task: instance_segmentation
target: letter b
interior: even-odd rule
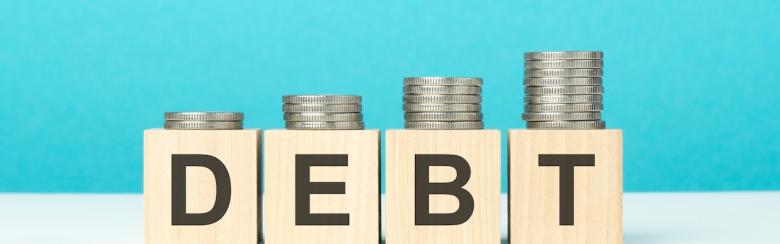
[[[462,187],[468,182],[471,175],[471,170],[467,161],[463,158],[456,155],[440,154],[415,154],[415,225],[458,225],[466,222],[471,216],[474,210],[474,200],[472,195]],[[440,194],[451,195],[457,198],[459,203],[458,209],[452,213],[430,213],[430,208],[429,195]],[[432,183],[429,178],[430,166],[446,166],[455,169],[456,173],[456,177],[452,182],[444,183]]]

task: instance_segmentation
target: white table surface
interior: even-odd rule
[[[677,243],[723,243],[746,244],[753,243],[780,244],[780,192],[729,192],[725,193],[626,193],[624,203],[625,244],[654,243],[672,244]],[[143,244],[143,208],[141,195],[77,194],[0,194],[0,244],[37,244],[41,243],[64,244]],[[505,216],[501,225],[506,228]]]

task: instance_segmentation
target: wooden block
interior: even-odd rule
[[[622,243],[622,131],[618,130],[510,130],[508,139],[509,143],[509,209],[510,243],[603,244]]]
[[[386,135],[386,160],[387,228],[386,243],[393,244],[438,243],[442,244],[459,243],[469,244],[480,243],[500,243],[500,174],[501,142],[499,130],[387,130]]]
[[[242,244],[258,244],[258,220],[259,150],[260,130],[174,130],[152,129],[144,131],[144,198],[145,244],[216,244],[229,243]]]
[[[265,154],[264,163],[265,176],[264,189],[264,237],[267,244],[311,243],[324,244],[330,243],[349,244],[379,243],[380,237],[380,130],[270,130],[265,132],[264,150]]]

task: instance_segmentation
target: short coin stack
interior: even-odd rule
[[[283,103],[284,119],[286,122],[286,128],[296,130],[359,130],[364,129],[364,125],[362,113],[362,100],[360,96],[350,95],[289,95],[283,97]]]
[[[166,112],[164,128],[174,130],[229,130],[242,129],[244,115],[240,112]]]
[[[603,88],[602,84],[603,56],[602,52],[594,51],[567,51],[563,52],[531,52],[525,53],[525,112],[522,117],[527,123],[527,128],[532,129],[605,129],[605,123],[601,118]]]
[[[405,129],[452,130],[471,130],[483,128],[481,108],[481,100],[482,78],[448,77],[413,77],[404,79],[404,87],[403,108],[405,112]]]

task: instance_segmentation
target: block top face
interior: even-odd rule
[[[173,130],[161,128],[151,128],[149,129],[144,130],[144,134],[151,133],[169,133],[167,132],[174,133],[225,133],[246,132],[250,131],[253,132],[260,132],[263,130],[259,128],[250,128],[231,130],[177,130]]]
[[[264,145],[267,146],[272,143],[277,142],[280,140],[288,140],[299,141],[314,145],[318,143],[325,143],[331,146],[337,146],[336,144],[344,146],[346,142],[351,147],[355,145],[348,143],[364,143],[366,140],[375,141],[379,146],[381,134],[379,130],[300,130],[272,129],[274,130],[264,130],[263,135]],[[311,150],[316,148],[307,148]]]
[[[408,133],[431,134],[446,134],[450,135],[455,134],[465,135],[475,133],[483,133],[487,132],[492,133],[498,133],[500,136],[501,130],[497,129],[489,129],[467,130],[430,130],[408,129],[387,129],[385,133]]]
[[[327,134],[330,133],[357,133],[374,132],[378,132],[381,130],[379,129],[372,129],[350,130],[333,130],[329,129],[317,130],[303,130],[281,129],[265,129],[264,132],[267,133],[289,132],[310,133],[323,133]]]
[[[523,142],[528,142],[527,146],[536,147],[558,148],[569,147],[576,145],[588,148],[594,147],[598,144],[610,142],[611,143],[622,143],[622,130],[616,129],[580,130],[535,130],[517,129],[508,131],[508,142],[511,147],[515,146],[514,143]]]
[[[517,128],[515,129],[508,129],[507,131],[511,134],[519,133],[526,134],[543,134],[548,133],[555,134],[553,133],[572,134],[590,133],[597,134],[601,133],[606,134],[617,133],[622,135],[623,129],[599,129],[585,130],[563,129],[533,129]]]

